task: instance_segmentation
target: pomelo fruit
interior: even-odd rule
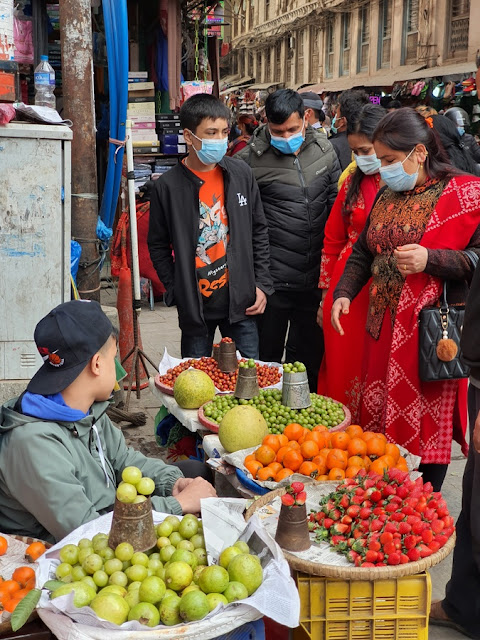
[[[215,394],[215,387],[213,381],[205,372],[195,369],[189,369],[182,372],[177,378],[174,385],[174,396],[175,400],[181,408],[188,409],[197,409],[204,404],[214,398]]]
[[[220,423],[218,435],[221,443],[228,453],[260,445],[265,436],[269,434],[267,424],[261,413],[251,405],[238,405],[229,410],[225,415]]]

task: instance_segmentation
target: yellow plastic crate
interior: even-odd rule
[[[297,584],[301,601],[300,624],[305,633],[296,633],[294,637],[299,640],[303,637],[313,640],[428,640],[428,621],[431,599],[431,582],[429,574],[425,573],[385,580],[370,581],[340,580],[297,573]]]

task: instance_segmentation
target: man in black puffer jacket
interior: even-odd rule
[[[283,356],[287,331],[286,362],[301,361],[306,365],[311,389],[316,390],[317,374],[323,354],[323,335],[315,320],[320,298],[318,283],[325,224],[336,197],[340,167],[333,147],[324,134],[310,127],[305,121],[303,100],[297,92],[284,88],[269,95],[265,104],[268,123],[255,132],[247,147],[235,155],[249,164],[253,171],[259,188],[269,230],[270,250],[270,272],[274,282],[275,293],[269,297],[266,310],[260,322],[260,356],[262,360],[280,362]]]

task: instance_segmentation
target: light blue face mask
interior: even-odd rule
[[[372,154],[359,156],[355,154],[354,155],[355,160],[358,167],[365,175],[372,175],[377,173],[380,169],[381,165],[381,161],[377,157],[375,153]]]
[[[335,115],[332,120],[331,123],[331,130],[333,134],[337,134],[338,133],[338,129],[335,126],[335,124],[337,120],[337,116]]]
[[[415,187],[419,173],[419,169],[413,174],[408,174],[403,167],[404,162],[409,158],[415,149],[415,147],[406,157],[403,161],[400,161],[388,166],[380,167],[380,174],[381,178],[390,189],[397,192],[409,191]]]
[[[303,132],[305,127],[305,123],[304,121],[301,131],[286,138],[279,136],[274,136],[270,131],[271,139],[271,145],[277,149],[284,154],[294,154],[300,148],[304,141],[304,137]]]
[[[458,132],[461,138],[465,133],[465,131],[464,127],[457,127]]]
[[[228,137],[219,140],[217,139],[201,139],[192,132],[191,132],[194,137],[202,143],[201,149],[199,151],[192,146],[198,158],[203,164],[208,165],[215,164],[221,161],[225,155],[228,147]]]

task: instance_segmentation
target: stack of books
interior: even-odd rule
[[[132,141],[134,153],[155,153],[159,151],[159,140],[156,132],[155,109],[155,90],[154,83],[148,81],[148,72],[138,71],[140,72],[129,72],[129,83],[128,100],[127,119],[132,120]]]

